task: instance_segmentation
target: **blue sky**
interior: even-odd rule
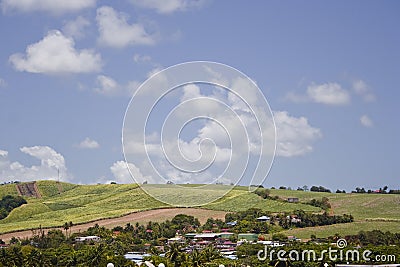
[[[265,186],[281,186],[323,185],[333,189],[353,189],[357,186],[400,188],[398,161],[400,126],[397,119],[400,109],[398,105],[400,77],[400,4],[396,1],[309,1],[305,2],[271,1],[201,1],[179,0],[157,1],[103,1],[99,0],[63,1],[38,0],[26,1],[1,0],[0,21],[1,48],[0,53],[0,181],[55,178],[59,168],[62,180],[79,183],[131,182],[122,151],[121,136],[124,115],[133,91],[153,73],[166,67],[193,60],[215,61],[229,65],[243,72],[255,81],[264,94],[274,114],[277,128],[277,154]],[[136,176],[149,176],[140,164],[133,163],[131,170]]]

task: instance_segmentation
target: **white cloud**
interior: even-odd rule
[[[29,181],[41,179],[58,179],[58,170],[62,180],[68,180],[69,176],[67,170],[64,157],[49,146],[35,146],[31,147],[24,147],[20,148],[20,151],[41,161],[39,165],[25,166],[17,161],[11,162],[8,158],[8,151],[2,151],[0,159],[0,181],[9,181],[14,180],[25,181]]]
[[[155,0],[148,0],[144,1],[138,0],[131,0],[131,2],[135,5],[139,7],[152,9],[159,13],[166,14],[172,13],[176,11],[184,11],[195,8],[201,7],[205,2],[204,0],[161,0],[163,1]]]
[[[122,85],[120,84],[112,78],[108,76],[103,75],[99,75],[96,80],[97,86],[94,90],[97,93],[106,96],[126,96],[131,97],[133,93],[140,85],[140,83],[136,81],[129,81],[127,85]]]
[[[74,20],[73,20],[66,22],[63,28],[63,32],[68,36],[70,36],[76,38],[82,38],[84,35],[84,29],[90,25],[90,21],[85,18],[81,16],[79,16]]]
[[[315,102],[324,104],[333,105],[342,105],[350,103],[350,96],[348,92],[344,89],[337,83],[326,83],[324,84],[314,84],[310,85],[307,89],[307,94],[310,99]]]
[[[371,91],[370,87],[362,80],[357,80],[353,82],[353,89],[356,94],[360,95],[365,102],[372,102],[376,100],[375,96]]]
[[[7,157],[8,155],[8,151],[2,150],[0,150],[0,156],[3,157]]]
[[[119,89],[119,85],[115,80],[110,77],[104,75],[101,75],[97,76],[97,83],[99,86],[100,87],[95,89],[95,91],[98,93],[105,95],[115,95],[118,93]]]
[[[99,38],[99,42],[104,45],[113,47],[120,48],[130,45],[151,45],[155,43],[155,36],[147,32],[145,28],[142,24],[138,23],[129,24],[127,15],[123,13],[119,13],[111,7],[107,6],[104,6],[97,9],[97,14],[96,18],[100,35]]]
[[[80,148],[87,149],[95,149],[100,147],[99,143],[98,142],[87,137],[82,141],[78,144],[79,149]]]
[[[133,58],[134,62],[139,63],[147,63],[152,62],[152,58],[150,56],[146,55],[134,54]]]
[[[329,105],[344,105],[350,103],[351,98],[349,92],[343,88],[340,84],[336,83],[332,83],[318,84],[313,83],[308,86],[305,94],[298,94],[294,92],[289,92],[285,95],[285,99],[292,102],[296,103],[300,103],[311,102]]]
[[[301,117],[299,118],[290,116],[287,111],[274,111],[274,118],[276,126],[277,136],[277,147],[276,154],[277,156],[290,157],[302,155],[312,151],[312,142],[322,137],[320,129],[310,126],[306,117]]]
[[[35,73],[57,74],[64,73],[83,73],[96,72],[101,70],[102,64],[100,55],[91,50],[76,50],[74,40],[71,38],[66,37],[59,31],[55,30],[49,32],[42,40],[27,47],[25,56],[19,53],[11,55],[9,59],[17,71],[25,71]]]
[[[124,161],[116,161],[110,168],[111,171],[117,183],[132,183],[135,181],[142,183],[147,180],[151,177],[149,177],[143,175],[138,167],[131,163],[128,163],[128,164]],[[134,181],[129,172],[130,171],[135,178],[135,180]],[[128,170],[128,166],[129,164],[129,168]]]
[[[240,98],[232,93],[217,89],[210,94],[206,91],[202,92],[202,87],[195,84],[182,86],[178,105],[175,106],[174,112],[170,113],[168,121],[163,121],[163,134],[150,132],[145,137],[145,149],[143,149],[143,142],[137,136],[137,131],[124,135],[125,151],[129,161],[135,163],[143,175],[154,177],[155,182],[163,182],[162,178],[178,183],[209,183],[221,176],[220,180],[228,183],[233,182],[240,176],[243,170],[241,164],[246,165],[246,161],[254,163],[261,154],[272,155],[275,147],[265,143],[263,148],[260,139],[260,134],[272,141],[275,136],[275,130],[272,123],[267,118],[259,117],[260,121],[256,121],[250,108],[246,105],[240,103]],[[306,117],[294,117],[283,111],[274,112],[277,131],[277,156],[293,157],[302,155],[313,151],[313,142],[322,137],[321,131],[317,128],[311,126]],[[253,93],[249,97],[246,89],[250,85],[238,79],[233,79],[229,84],[235,85],[243,98],[247,101],[254,111],[260,110],[258,99]],[[199,114],[213,119],[203,119],[193,122],[198,124],[190,130],[188,136],[181,127],[192,118],[197,118]],[[147,155],[152,163],[157,173],[148,164]],[[191,172],[198,170],[205,170],[195,174]],[[137,142],[129,142],[129,140],[137,140]],[[168,163],[164,158],[168,156]],[[218,104],[220,100],[223,104]]]
[[[81,10],[87,8],[95,6],[97,0],[56,0],[58,1],[50,0],[3,0],[1,3],[1,7],[4,12],[12,11],[27,12],[41,11],[48,12],[55,14],[59,14],[69,12],[73,12]]]
[[[197,85],[193,84],[188,84],[183,87],[183,94],[180,99],[181,102],[191,99],[201,97],[200,89]]]
[[[366,115],[364,115],[360,117],[360,121],[363,126],[368,127],[373,127],[373,125],[374,125],[372,120]]]
[[[47,146],[34,146],[32,147],[24,147],[20,148],[21,152],[23,152],[31,156],[41,160],[41,166],[52,168],[65,168],[65,161],[63,156],[55,151],[55,150]]]
[[[358,94],[363,94],[367,92],[368,92],[368,88],[366,84],[363,80],[357,80],[353,82],[353,90]]]

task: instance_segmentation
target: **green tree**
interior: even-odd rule
[[[209,245],[202,250],[202,254],[206,262],[209,262],[215,259],[221,258],[222,257],[220,253],[215,247],[216,246],[212,245],[213,244]]]
[[[190,260],[191,266],[195,267],[199,267],[203,263],[205,258],[203,254],[196,249],[194,249],[190,255]]]
[[[166,253],[166,257],[169,261],[173,263],[175,267],[178,267],[182,265],[182,261],[183,257],[182,258],[183,253],[181,251],[181,245],[178,243],[171,243],[169,247],[167,252]]]
[[[40,249],[35,249],[37,248],[33,249],[32,250],[29,255],[25,258],[25,263],[26,261],[27,266],[38,267],[45,267],[49,266],[49,262],[48,259]]]
[[[16,245],[9,247],[8,259],[10,264],[6,266],[23,266],[24,258],[24,257],[21,251],[21,247],[17,245]]]
[[[104,244],[100,244],[98,245],[89,247],[89,248],[86,255],[86,263],[90,266],[96,267],[106,263],[107,257],[107,252],[106,248]]]

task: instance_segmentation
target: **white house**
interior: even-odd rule
[[[88,242],[92,241],[94,242],[98,242],[102,239],[100,237],[96,236],[86,236],[84,237],[76,237],[75,240],[77,242]]]
[[[268,222],[272,219],[270,217],[263,215],[265,216],[262,216],[256,219],[259,221],[266,222]]]

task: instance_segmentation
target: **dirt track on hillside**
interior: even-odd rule
[[[174,216],[178,214],[182,214],[191,215],[199,219],[202,224],[206,222],[207,219],[211,217],[216,219],[220,219],[224,220],[226,212],[222,211],[207,210],[203,209],[189,208],[173,208],[169,209],[159,209],[147,211],[132,213],[131,214],[116,218],[99,220],[88,223],[81,224],[73,226],[71,232],[74,233],[84,231],[97,223],[99,226],[103,226],[110,229],[116,226],[124,226],[128,223],[132,224],[138,222],[142,224],[146,223],[150,221],[155,222],[161,222],[167,220],[171,220]],[[3,234],[0,234],[0,239],[7,242],[13,237],[16,237],[21,239],[26,238],[30,238],[33,234],[32,230],[28,230],[26,231],[22,231]],[[45,229],[46,234],[49,229],[59,229],[64,231],[63,226],[58,228]]]

